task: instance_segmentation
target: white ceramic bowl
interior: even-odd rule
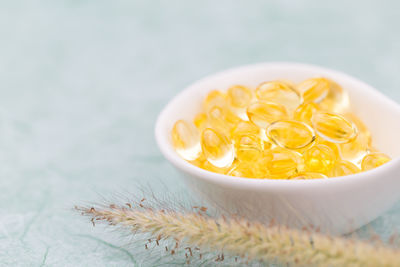
[[[303,64],[278,62],[276,63],[264,63],[240,67],[221,72],[207,77],[190,85],[172,100],[160,114],[156,124],[155,134],[158,145],[163,154],[178,170],[189,187],[201,198],[231,213],[237,213],[251,220],[268,222],[272,219],[290,227],[312,226],[326,232],[341,234],[350,232],[371,221],[387,210],[400,198],[400,106],[370,86],[346,74],[321,67]],[[178,119],[191,119],[200,110],[201,101],[210,90],[215,89],[224,90],[230,86],[236,84],[255,86],[264,81],[279,79],[285,79],[297,82],[314,76],[323,76],[338,82],[349,94],[353,112],[363,120],[371,131],[375,146],[392,157],[392,161],[373,170],[349,176],[328,179],[308,180],[278,180],[237,178],[207,171],[192,165],[179,157],[171,145],[170,132],[173,125]]]

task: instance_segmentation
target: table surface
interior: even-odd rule
[[[149,186],[158,194],[171,194],[186,199],[185,190],[174,169],[164,160],[156,146],[153,136],[154,123],[158,113],[171,98],[191,82],[211,73],[238,65],[268,61],[295,61],[317,64],[346,72],[374,86],[393,99],[400,102],[399,84],[400,38],[398,27],[400,20],[400,2],[393,1],[347,1],[343,0],[333,1],[212,1],[98,1],[35,1],[24,0],[4,2],[0,10],[0,203],[0,264],[18,266],[138,266],[159,265],[164,263],[179,264],[180,260],[156,249],[150,254],[144,251],[143,243],[122,241],[117,234],[100,227],[93,228],[89,222],[72,211],[72,206],[118,194],[136,194],[139,186]],[[396,230],[400,230],[400,202],[388,212],[365,228],[372,229],[384,237]]]

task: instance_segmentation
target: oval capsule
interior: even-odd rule
[[[304,103],[299,106],[294,112],[293,118],[296,120],[312,125],[311,121],[313,114],[320,110],[319,106],[315,103],[314,102],[310,102],[308,103]]]
[[[201,144],[202,150],[208,162],[215,166],[220,168],[224,168],[229,167],[232,163],[235,157],[233,144],[224,134],[216,131],[210,128],[206,128],[202,133],[201,138]]]
[[[234,85],[236,86],[233,86],[228,89],[227,96],[229,104],[235,108],[243,108],[250,104],[252,100],[253,94],[252,96],[252,91],[248,88],[244,86],[238,85]]]
[[[276,103],[283,105],[290,113],[294,111],[301,103],[301,97],[299,93],[292,87],[285,82],[279,81],[271,81],[269,82],[265,82],[259,85],[256,90],[256,95],[258,99],[269,102]]]
[[[298,165],[300,160],[300,155],[292,151],[286,149],[280,148],[273,148],[275,149],[268,150],[263,156],[262,162],[268,171],[268,178],[277,179],[285,179],[290,177],[294,175],[298,170]]]
[[[306,124],[298,121],[292,120],[281,120],[271,124],[267,129],[266,135],[277,145],[283,148],[292,149],[299,149],[304,148],[312,143],[315,139],[315,134],[312,128]]]
[[[347,112],[350,108],[349,97],[347,93],[340,85],[333,81],[328,79],[325,80],[329,81],[330,87],[330,89],[328,94],[319,104],[322,109],[327,110],[338,113],[343,113]]]
[[[184,159],[190,161],[197,159],[201,153],[201,148],[199,134],[196,128],[183,120],[178,120],[174,125],[171,131],[172,143],[177,153]]]
[[[302,95],[303,101],[305,103],[313,102],[315,103],[319,103],[324,100],[327,96],[329,92],[330,88],[330,84],[329,81],[324,78],[312,78],[304,81],[297,86],[297,88]]]
[[[343,160],[339,160],[341,161],[337,161],[331,171],[330,176],[332,177],[336,177],[349,175],[357,173],[361,171],[357,166],[349,161]]]
[[[329,112],[318,112],[313,115],[312,119],[312,123],[316,133],[324,139],[331,142],[336,143],[347,143],[353,140],[357,135],[357,130],[355,125],[342,116],[338,114]]]
[[[203,105],[205,111],[208,112],[211,108],[216,107],[225,108],[227,104],[226,95],[226,94],[220,91],[216,90],[211,90],[213,91],[209,92],[204,100]]]
[[[313,172],[317,172],[325,174],[329,173],[335,164],[336,158],[334,151],[332,149],[325,145],[320,144],[316,144],[308,149],[308,150],[304,152],[303,157],[306,170]]]
[[[256,102],[252,104],[247,108],[247,114],[250,121],[259,127],[265,129],[272,123],[279,120],[287,118],[288,114],[284,106],[276,103],[264,102]]]
[[[361,165],[363,171],[365,171],[373,169],[378,167],[390,161],[391,160],[390,157],[383,153],[375,152],[373,153],[367,154],[363,159]]]

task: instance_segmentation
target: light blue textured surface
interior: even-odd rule
[[[292,1],[288,0],[266,1],[102,1],[98,0],[86,1],[27,1],[4,1],[0,7],[0,265],[29,266],[120,266],[157,264],[155,258],[163,258],[163,252],[153,252],[151,261],[143,250],[143,243],[132,249],[117,238],[90,224],[70,210],[74,204],[100,199],[99,195],[109,195],[114,192],[136,192],[137,184],[150,184],[157,194],[164,194],[160,181],[172,192],[181,193],[183,188],[173,169],[160,155],[153,138],[153,127],[157,114],[166,103],[187,84],[208,74],[234,66],[263,61],[297,61],[317,64],[347,72],[371,84],[395,100],[400,102],[400,36],[398,32],[400,5],[398,1]],[[400,203],[389,212],[369,226],[383,236],[400,229]]]

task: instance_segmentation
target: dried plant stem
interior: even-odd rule
[[[92,216],[92,220],[104,220],[113,225],[118,225],[136,232],[148,233],[156,237],[166,239],[171,238],[182,241],[192,246],[197,246],[210,251],[223,251],[235,255],[239,255],[253,260],[272,261],[276,260],[280,262],[303,266],[400,266],[400,251],[396,249],[387,247],[382,244],[372,244],[357,240],[329,236],[321,234],[275,226],[267,226],[257,223],[250,223],[244,220],[234,219],[227,220],[222,218],[214,219],[202,214],[194,213],[185,214],[176,212],[157,211],[150,209],[120,207],[112,205],[108,208],[78,208],[83,214]]]

